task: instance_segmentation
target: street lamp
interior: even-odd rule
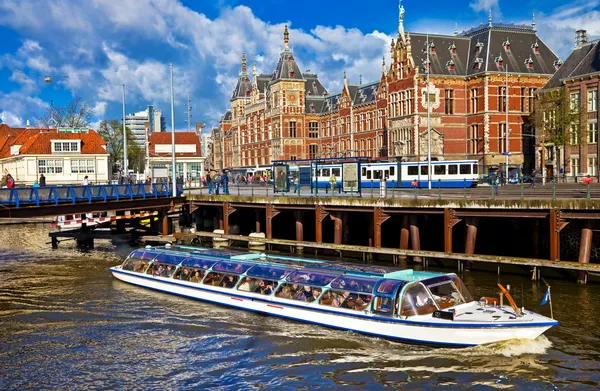
[[[188,95],[188,99],[185,105],[186,109],[187,110],[183,113],[187,116],[187,119],[185,121],[188,125],[188,132],[192,131],[191,130],[191,120],[192,116],[191,111],[192,111],[191,100],[189,94]]]
[[[428,164],[428,188],[430,191],[432,187],[431,178],[431,117],[431,110],[430,99],[429,82],[430,64],[429,55],[430,49],[428,35],[427,33],[427,41],[426,45],[427,55],[426,80],[426,85],[427,107],[427,121],[428,143],[428,152],[427,156]]]

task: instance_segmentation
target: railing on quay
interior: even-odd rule
[[[153,184],[91,185],[87,186],[65,186],[2,188],[0,190],[0,205],[4,207],[14,207],[47,205],[65,203],[72,204],[97,201],[114,201],[140,199],[167,197],[171,196],[170,186],[166,183],[155,183]],[[183,194],[183,184],[177,184],[177,195]]]

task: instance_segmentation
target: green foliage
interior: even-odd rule
[[[99,135],[103,138],[106,143],[110,158],[112,163],[121,162],[122,164],[123,154],[123,129],[122,122],[115,120],[105,120],[100,123],[98,131]],[[144,163],[144,151],[134,140],[132,131],[126,127],[127,139],[128,168],[139,172],[143,171]]]
[[[536,129],[536,133],[543,138],[544,143],[560,146],[567,144],[570,140],[570,132],[573,123],[580,125],[581,120],[579,107],[575,110],[571,110],[570,103],[570,97],[565,88],[559,88],[538,94],[533,112],[531,115],[531,119]],[[578,139],[580,143],[584,135],[580,133],[584,130],[582,126],[578,126],[580,134]]]

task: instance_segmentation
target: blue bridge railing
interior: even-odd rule
[[[165,183],[158,183],[154,184],[133,184],[111,185],[69,186],[63,186],[16,188],[0,188],[0,205],[4,206],[15,207],[49,205],[84,203],[90,203],[94,201],[121,201],[152,198],[167,197],[171,195],[171,189],[169,185]],[[177,195],[183,194],[183,185],[177,184]]]

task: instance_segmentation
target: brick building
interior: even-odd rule
[[[598,111],[598,92],[600,88],[600,40],[588,42],[585,29],[577,32],[576,46],[574,50],[544,87],[537,93],[536,100],[542,111],[543,120],[536,129],[536,135],[538,142],[536,157],[536,167],[542,168],[547,177],[560,176],[562,172],[568,177],[574,177],[587,175],[598,176],[598,157],[600,153],[600,146],[598,142],[598,123],[600,119],[600,111]],[[563,98],[564,102],[555,102],[559,105],[568,106],[568,124],[563,123],[560,129],[551,129],[559,125],[561,116],[565,117],[564,110],[554,105],[547,106],[543,105],[552,94]],[[562,139],[563,143],[557,143],[548,139],[555,131],[565,134],[555,139]],[[543,152],[543,165],[541,145],[544,145]]]
[[[391,63],[388,69],[383,61],[380,81],[352,86],[344,75],[342,92],[331,95],[320,82],[316,73],[301,72],[290,46],[287,26],[284,32],[284,45],[274,74],[247,73],[245,55],[242,59],[242,68],[231,101],[231,109],[224,114],[215,133],[222,144],[215,143],[212,154],[214,167],[234,168],[270,164],[272,160],[284,159],[289,160],[319,157],[368,156],[378,159],[402,160],[423,160],[427,154],[427,106],[425,97],[428,90],[431,103],[431,154],[434,159],[470,158],[479,160],[482,165],[496,165],[504,162],[503,152],[507,150],[504,140],[508,117],[510,164],[523,164],[523,132],[527,127],[535,90],[542,87],[558,67],[558,58],[537,36],[534,22],[530,25],[492,23],[491,14],[487,24],[453,35],[429,35],[404,32],[404,7],[400,8],[398,35],[391,45]],[[429,70],[429,86],[425,85]],[[506,99],[508,83],[508,106]]]

